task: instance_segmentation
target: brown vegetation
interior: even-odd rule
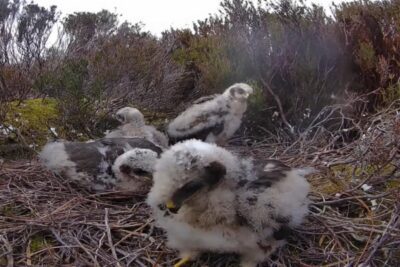
[[[32,3],[14,0],[0,0],[0,266],[74,265],[79,266],[169,266],[177,259],[175,252],[167,249],[162,231],[154,227],[142,194],[129,199],[113,194],[90,194],[44,170],[35,159],[3,162],[2,158],[12,158],[14,149],[29,157],[49,138],[83,139],[101,137],[104,131],[114,126],[110,113],[125,105],[133,105],[144,111],[147,118],[162,128],[165,119],[174,116],[198,97],[220,92],[234,82],[249,82],[255,89],[241,131],[231,141],[231,149],[246,155],[279,158],[292,166],[313,166],[320,172],[308,178],[313,186],[311,213],[303,227],[297,230],[289,245],[274,255],[270,266],[398,266],[400,262],[400,184],[399,180],[400,108],[400,4],[400,0],[357,1],[334,6],[334,18],[327,16],[321,8],[289,0],[262,1],[258,8],[245,0],[224,0],[221,4],[221,14],[194,23],[194,30],[174,29],[165,31],[159,39],[142,30],[140,24],[119,23],[117,15],[104,10],[97,13],[73,13],[61,19],[55,7],[46,9]],[[206,254],[192,266],[233,266],[238,260],[231,255],[219,256]],[[56,21],[61,21],[57,43],[49,48],[47,41]]]
[[[118,23],[117,15],[104,10],[97,13],[73,13],[62,19],[57,42],[49,48],[45,45],[51,29],[59,17],[55,7],[46,10],[34,4],[27,5],[22,2],[3,1],[0,26],[2,30],[0,37],[1,48],[0,83],[3,119],[7,104],[13,100],[21,101],[29,97],[55,97],[59,102],[60,124],[70,132],[74,130],[92,137],[100,136],[109,125],[106,117],[112,110],[128,104],[149,110],[173,115],[180,111],[191,101],[201,96],[219,92],[234,82],[243,81],[250,83],[258,90],[251,102],[246,125],[247,132],[262,138],[267,132],[286,134],[291,141],[304,131],[320,111],[331,104],[346,104],[348,99],[363,93],[365,99],[346,109],[346,115],[358,120],[363,112],[372,112],[387,105],[400,96],[399,86],[400,40],[398,31],[400,2],[396,0],[353,2],[334,7],[334,18],[328,17],[321,8],[287,0],[276,2],[262,1],[259,8],[244,0],[226,0],[221,3],[222,14],[194,23],[194,31],[172,29],[163,33],[161,38],[156,38],[149,33],[142,31],[140,24]],[[337,126],[337,121],[332,120],[323,126],[331,129]],[[66,138],[77,138],[72,135]]]

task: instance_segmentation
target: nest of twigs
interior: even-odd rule
[[[391,108],[369,119],[369,124],[356,126],[364,132],[358,141],[336,148],[329,142],[318,142],[314,137],[312,144],[303,137],[290,146],[279,144],[256,144],[250,149],[243,147],[234,147],[238,153],[263,157],[276,157],[293,166],[313,166],[319,171],[308,178],[312,186],[310,214],[303,226],[297,229],[287,245],[274,254],[264,266],[400,266],[400,191],[399,152],[400,128],[399,109]],[[163,231],[154,226],[148,206],[144,203],[145,195],[128,196],[117,193],[92,194],[76,187],[43,169],[35,160],[28,162],[19,161],[3,163],[0,170],[0,266],[172,266],[177,259],[177,253],[166,247]],[[236,255],[205,254],[191,266],[237,266],[238,260]]]

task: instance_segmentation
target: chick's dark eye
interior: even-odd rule
[[[128,165],[124,164],[119,167],[121,168],[119,168],[122,173],[129,174],[131,170],[131,167]]]
[[[123,121],[124,121],[124,117],[122,115],[118,114],[117,113],[116,117],[118,120]]]
[[[244,94],[245,92],[246,91],[241,88],[238,88],[237,91],[239,94]]]
[[[150,173],[144,170],[139,168],[136,168],[131,171],[136,175],[141,176],[147,175]]]

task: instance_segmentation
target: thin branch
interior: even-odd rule
[[[116,263],[116,267],[121,267],[121,266],[118,259],[114,245],[113,246],[111,231],[109,226],[109,222],[108,215],[109,209],[107,208],[105,208],[105,220],[104,218],[106,230],[108,241],[111,251]]]

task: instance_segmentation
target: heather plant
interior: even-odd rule
[[[398,98],[399,95],[398,86],[400,75],[400,54],[398,49],[400,46],[400,36],[398,31],[400,24],[400,1],[385,1],[368,1],[344,3],[335,7],[335,16],[338,23],[343,32],[342,38],[342,42],[346,44],[346,48],[352,56],[352,67],[358,75],[356,76],[357,82],[351,88],[359,94],[374,92],[368,95],[367,109],[372,112],[378,108],[386,106]]]
[[[369,1],[345,3],[333,7],[334,17],[328,17],[321,7],[291,0],[273,1],[263,0],[256,6],[248,0],[223,0],[221,4],[220,13],[194,23],[193,29],[168,29],[158,39],[142,29],[142,25],[118,21],[118,15],[105,10],[96,13],[82,12],[67,15],[62,21],[57,43],[51,47],[46,46],[49,34],[59,16],[55,7],[45,9],[35,4],[16,1],[4,1],[0,7],[0,18],[2,30],[0,38],[1,61],[0,72],[0,86],[2,106],[0,114],[4,119],[9,101],[37,97],[57,99],[60,119],[70,134],[69,139],[77,138],[75,132],[90,137],[101,137],[104,131],[114,125],[109,115],[122,106],[131,105],[162,117],[173,117],[198,97],[221,92],[234,82],[249,82],[257,91],[249,101],[249,107],[241,134],[258,135],[261,139],[273,135],[285,136],[289,142],[303,134],[317,120],[320,127],[335,131],[346,126],[349,121],[362,120],[362,114],[374,111],[387,105],[400,96],[399,81],[399,1]],[[324,113],[328,106],[347,105],[341,113]],[[326,119],[327,114],[332,118]]]
[[[251,79],[256,80],[263,92],[265,108],[255,113],[257,124],[271,130],[282,127],[293,132],[301,132],[310,122],[312,117],[319,113],[324,106],[337,102],[345,91],[347,83],[351,82],[353,74],[349,67],[348,56],[344,50],[344,46],[337,37],[337,30],[334,25],[334,21],[326,16],[321,8],[316,6],[308,7],[301,2],[297,4],[291,1],[282,1],[276,4],[266,1],[258,8],[248,1],[235,0],[221,2],[223,19],[216,21],[211,18],[198,24],[195,28],[201,37],[206,39],[219,37],[224,43],[217,48],[213,45],[213,49],[223,49],[226,62],[225,66],[229,66],[232,79],[225,80],[225,86],[236,79]],[[205,61],[203,69],[208,70],[219,67],[213,61]],[[223,76],[227,76],[224,70],[222,69]],[[218,84],[214,78],[214,83]]]

